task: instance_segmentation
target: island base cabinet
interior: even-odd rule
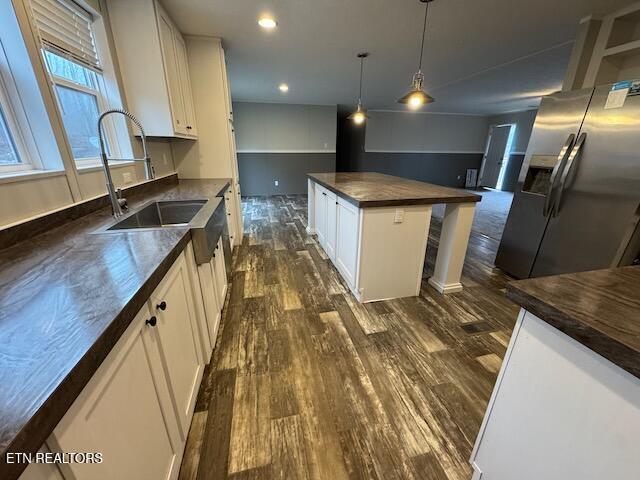
[[[162,366],[157,340],[153,336],[153,328],[148,322],[152,317],[146,305],[137,315],[125,333],[57,426],[47,443],[52,452],[93,452],[102,454],[102,463],[75,463],[61,464],[60,469],[65,479],[84,480],[156,480],[177,478],[183,450],[183,443],[178,428]]]
[[[640,380],[529,312],[521,310],[471,458],[475,473],[474,480],[569,480],[623,480],[638,478],[638,434],[640,430]]]
[[[355,289],[356,284],[357,272],[359,228],[359,210],[348,202],[338,197],[336,204],[335,225],[336,234],[335,265],[351,289]]]

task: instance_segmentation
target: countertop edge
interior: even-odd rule
[[[506,296],[524,309],[597,354],[636,377],[640,379],[640,353],[614,338],[574,318],[555,307],[519,288],[517,282],[507,283]]]
[[[318,178],[313,173],[307,173],[306,177],[319,184],[348,201],[355,206],[359,208],[366,208],[392,206],[430,205],[448,203],[476,203],[482,200],[482,195],[473,194],[473,197],[451,197],[444,201],[440,199],[434,199],[419,197],[406,199],[388,200],[359,200],[350,196],[343,191],[338,189]],[[453,187],[445,187],[454,189]]]
[[[117,343],[145,303],[179,256],[185,249],[191,237],[191,230],[187,229],[176,244],[130,299],[119,313],[73,368],[44,402],[38,411],[29,419],[6,447],[0,451],[0,475],[4,478],[18,478],[29,464],[23,463],[6,463],[6,452],[36,453],[51,434]]]

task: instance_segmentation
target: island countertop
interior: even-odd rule
[[[332,172],[328,173],[307,173],[308,178],[340,196],[359,208],[393,206],[422,205],[448,203],[469,203],[481,201],[482,197],[465,190],[456,189],[374,172]]]
[[[115,222],[108,207],[63,224],[55,229],[0,251],[0,479],[16,479],[26,464],[10,464],[6,462],[6,452],[35,452],[51,433],[191,238],[189,226],[129,232],[94,233]],[[195,180],[178,180],[174,177],[148,183],[140,193],[129,197],[132,211],[150,200],[202,198],[221,202],[219,197],[229,185],[229,179]]]
[[[507,296],[525,309],[636,377],[640,378],[640,267],[634,266],[529,279],[512,282],[507,285]]]

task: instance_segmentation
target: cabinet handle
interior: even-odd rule
[[[191,130],[192,128],[192,126],[188,126],[190,125],[186,126],[186,129]]]
[[[166,310],[167,306],[166,302],[164,301],[163,301],[156,305],[156,308],[162,310],[162,311]]]
[[[214,259],[216,256],[214,252],[212,256],[213,256]]]
[[[338,205],[338,202],[336,200],[335,204]]]
[[[145,319],[145,324],[151,326],[151,327],[155,327],[157,323],[157,318],[154,316],[152,316],[152,317],[146,320]]]
[[[218,250],[219,249],[219,245],[216,245],[215,248],[215,250]]]

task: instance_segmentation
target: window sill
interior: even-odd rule
[[[15,183],[50,177],[66,175],[64,170],[33,170],[26,170],[2,173],[0,173],[0,184]]]
[[[88,163],[81,165],[75,165],[79,173],[86,173],[101,170],[104,168],[101,162],[96,162],[94,163]],[[135,165],[136,161],[110,161],[109,164],[110,169],[116,168],[120,168]]]

